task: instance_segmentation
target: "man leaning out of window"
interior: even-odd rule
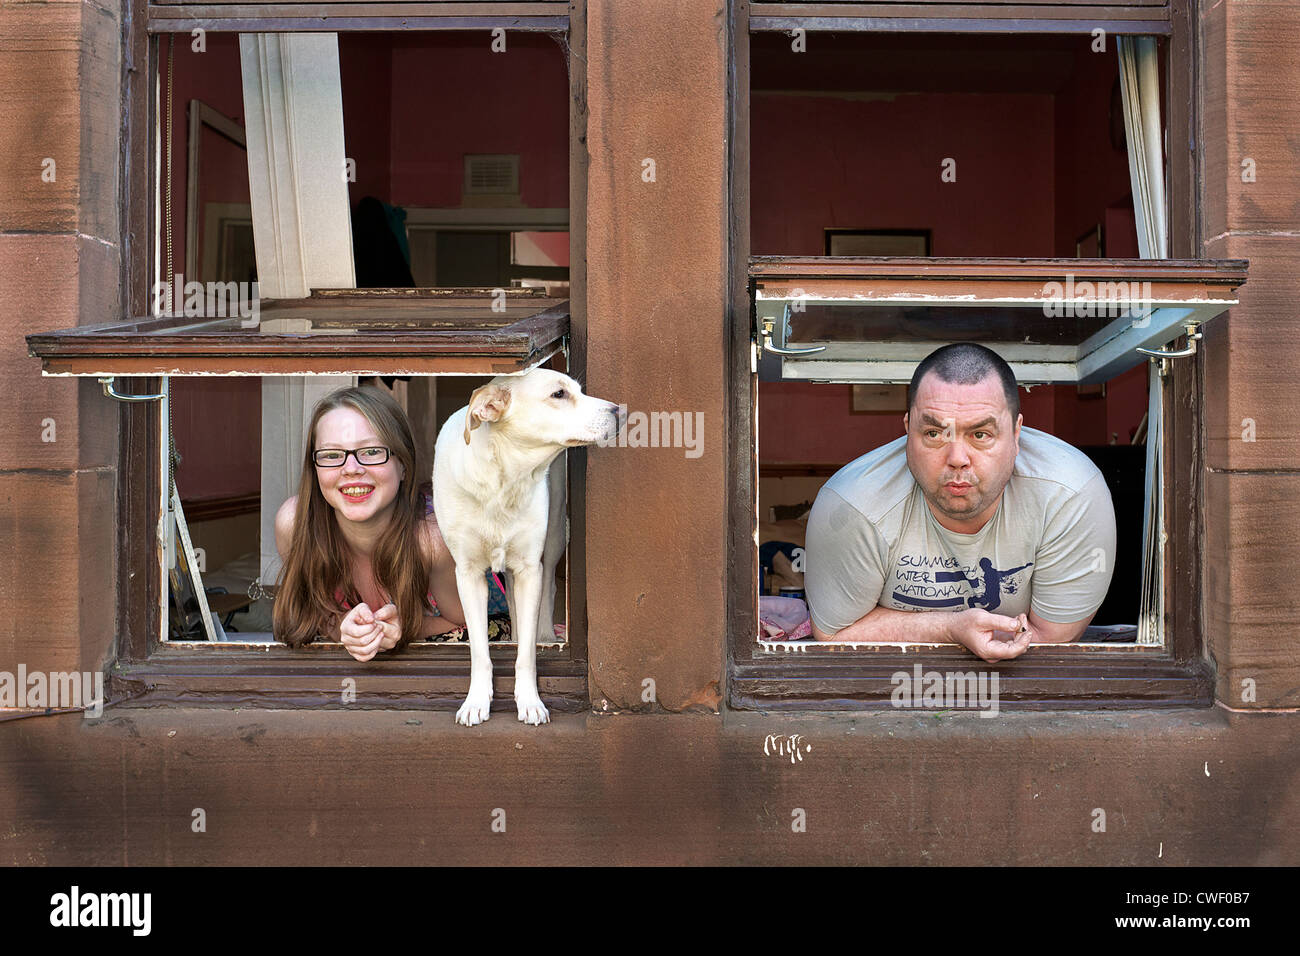
[[[1112,574],[1116,535],[1113,504],[1102,474],[1082,452],[1047,433],[1022,426],[1017,383],[1007,362],[984,346],[961,343],[938,348],[919,364],[910,383],[904,436],[864,455],[839,470],[819,492],[808,521],[805,585],[815,637],[820,640],[952,642],[990,662],[1017,657],[1032,643],[1066,643],[1080,637],[1106,596]]]

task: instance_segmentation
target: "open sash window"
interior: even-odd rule
[[[917,662],[993,669],[952,644],[814,642],[780,595],[801,597],[808,514],[823,485],[847,463],[902,436],[907,386],[919,361],[944,344],[972,341],[998,352],[1016,374],[1024,423],[1081,450],[1103,474],[1115,506],[1118,541],[1109,591],[1084,635],[1070,644],[1040,644],[1002,669],[1004,699],[1052,706],[1078,700],[1202,700],[1207,693],[1198,635],[1166,626],[1167,609],[1193,575],[1196,538],[1184,514],[1166,522],[1166,503],[1194,493],[1195,385],[1202,326],[1235,305],[1246,262],[1195,260],[1190,210],[1196,199],[1185,149],[1166,156],[1163,143],[1186,142],[1191,114],[1179,111],[1194,77],[1178,38],[1188,25],[1161,8],[1148,22],[1092,23],[1098,11],[1079,8],[1079,18],[1012,21],[1003,8],[964,12],[960,22],[937,12],[906,21],[828,9],[813,17],[760,3],[741,19],[736,96],[745,115],[737,130],[733,197],[738,211],[735,298],[748,338],[736,366],[750,372],[750,389],[738,390],[738,430],[752,421],[752,498],[734,510],[736,547],[754,548],[755,590],[737,588],[736,615],[757,604],[755,628],[733,631],[733,704],[744,707],[888,706],[891,676]],[[1165,430],[1172,407],[1180,432]]]
[[[299,299],[258,300],[256,316],[188,318],[183,316],[144,318],[131,322],[82,327],[28,336],[29,351],[42,359],[43,373],[106,378],[163,375],[426,375],[430,374],[497,375],[521,372],[537,366],[560,351],[568,331],[568,302],[548,298],[542,290],[468,289],[324,290]]]
[[[47,374],[110,376],[244,374],[505,374],[524,371],[555,355],[568,331],[567,140],[549,127],[568,127],[564,52],[546,36],[515,35],[509,56],[496,58],[481,36],[450,32],[416,34],[252,33],[205,35],[203,48],[161,41],[158,83],[163,121],[158,122],[157,233],[147,316],[29,336],[29,348]],[[505,123],[526,83],[533,98],[548,99],[550,125],[542,135],[522,131],[503,140],[520,146],[511,154],[476,152],[502,140],[480,113]],[[473,94],[441,105],[437,124],[422,90],[482,74]]]
[[[918,362],[940,345],[971,340],[992,348],[1008,362],[1021,385],[1052,384],[1090,385],[1115,378],[1186,333],[1197,339],[1199,326],[1236,304],[1235,289],[1246,279],[1244,262],[1082,260],[756,257],[750,261],[757,337],[767,355],[780,359],[780,379],[848,383],[908,383]]]
[[[750,277],[755,323],[755,370],[763,380],[905,388],[919,362],[939,346],[958,341],[977,342],[994,350],[1009,364],[1020,386],[1050,385],[1101,386],[1150,361],[1155,364],[1157,401],[1166,363],[1195,354],[1201,326],[1236,304],[1235,290],[1245,280],[1246,264],[1240,261],[1054,260],[791,257],[756,257],[751,260]],[[1083,640],[1111,641],[1128,635],[1140,645],[1162,644],[1158,607],[1164,596],[1150,582],[1160,578],[1162,547],[1145,548],[1140,599],[1122,615],[1133,627],[1104,618]],[[1154,536],[1158,515],[1151,506],[1164,495],[1159,479],[1146,490],[1140,537],[1136,512],[1124,512],[1135,482],[1118,459],[1121,447],[1110,454],[1099,448],[1093,456],[1108,474],[1121,521],[1121,542],[1133,542],[1128,554],[1115,559],[1125,572],[1138,545]],[[776,467],[767,470],[772,498],[781,496],[780,485],[797,487],[796,496],[815,495],[815,472]],[[777,560],[782,525],[773,506],[762,535],[770,541],[768,561]],[[787,572],[776,580],[799,587],[795,564],[787,559]],[[1111,585],[1117,597],[1137,583],[1122,577]],[[1148,447],[1161,435],[1144,417]],[[1181,335],[1187,336],[1184,349],[1169,347]],[[1129,454],[1129,472],[1141,464]],[[876,392],[888,402],[888,390]]]
[[[148,422],[151,474],[129,476],[134,487],[151,482],[153,503],[138,510],[157,517],[158,625],[135,651],[196,640],[232,645],[270,642],[270,598],[280,567],[274,532],[275,511],[297,489],[307,425],[316,401],[337,388],[364,384],[387,390],[407,414],[416,436],[418,470],[428,482],[436,430],[487,377],[568,366],[571,83],[563,37],[568,17],[473,22],[434,16],[417,31],[224,33],[161,20],[150,48],[155,116],[137,118],[139,163],[151,166],[151,195],[132,197],[139,234],[152,234],[147,268],[131,263],[147,290],[132,290],[133,318],[28,336],[28,347],[46,375],[98,378],[111,398],[151,402],[123,421]],[[253,20],[238,25],[285,32],[288,23]],[[562,630],[542,651],[566,645]]]

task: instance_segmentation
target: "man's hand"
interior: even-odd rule
[[[994,662],[1019,657],[1029,646],[1034,636],[1024,613],[1015,618],[994,614],[979,608],[972,608],[953,615],[948,627],[949,637],[953,642],[965,647],[986,662]]]
[[[372,612],[363,601],[351,609],[340,624],[340,641],[354,658],[361,662],[370,661],[380,650],[388,650],[395,646],[400,638],[400,623],[397,619],[397,607],[393,604],[387,604],[377,612]]]

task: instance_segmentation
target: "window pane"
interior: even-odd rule
[[[347,154],[354,161],[349,186],[358,287],[420,286],[510,287],[515,276],[512,237],[516,231],[535,222],[558,230],[547,242],[562,249],[562,266],[568,266],[569,80],[564,50],[547,34],[508,32],[504,52],[493,52],[493,36],[487,32],[430,31],[399,34],[341,33],[339,41]]]
[[[557,232],[532,244],[547,249],[547,261],[522,261],[518,264],[551,267],[540,277],[554,282],[567,276],[569,93],[564,49],[546,34],[510,32],[503,52],[494,52],[489,32],[423,31],[408,33],[343,33],[337,35],[337,92],[319,87],[335,80],[300,77],[314,104],[341,96],[344,154],[329,160],[330,182],[345,182],[352,264],[357,288],[429,286],[509,287],[518,276],[511,250],[513,234],[525,229]],[[173,269],[188,281],[256,279],[253,216],[283,215],[284,210],[252,209],[244,131],[248,106],[238,34],[208,32],[202,52],[180,41],[174,51],[171,184]],[[271,129],[271,167],[288,160],[281,132]],[[163,56],[163,89],[169,84]],[[193,201],[185,200],[194,179]]]
[[[1139,563],[1119,570],[1095,623],[1135,624],[1141,565],[1144,448],[1130,443],[1147,409],[1146,361],[1133,346],[1157,347],[1179,335],[1192,310],[1172,308],[1153,318],[1132,297],[1108,310],[1050,309],[1043,281],[998,284],[1021,259],[1134,258],[1137,254],[1122,116],[1116,129],[1112,104],[1118,81],[1116,52],[1093,53],[1090,37],[817,33],[796,53],[787,35],[751,35],[751,243],[757,319],[769,322],[771,344],[803,355],[762,354],[758,384],[760,559],[766,593],[800,589],[808,511],[826,481],[845,464],[904,435],[906,383],[920,359],[949,341],[985,343],[1011,362],[1019,381],[1060,383],[1019,390],[1025,423],[1079,449],[1099,467],[1120,518],[1120,554]],[[915,581],[885,583],[884,591],[962,586],[983,607],[997,607],[1002,587],[976,565],[915,571]],[[899,269],[867,282],[835,256],[885,257]],[[955,283],[948,278],[976,256],[980,262]],[[1135,326],[1159,341],[1130,342]],[[781,274],[782,264],[796,259],[808,268]]]
[[[809,34],[806,49],[796,53],[788,36],[776,33],[751,34],[751,249],[757,255],[855,254],[828,248],[831,233],[878,237],[856,240],[864,255],[917,255],[914,235],[928,236],[928,256],[1137,257],[1137,249],[1114,43],[1095,53],[1091,36],[1016,36],[818,32]],[[1103,243],[1088,243],[1100,223]]]
[[[273,518],[287,499],[298,493],[304,468],[307,427],[317,400],[352,383],[386,392],[403,411],[415,440],[412,473],[417,490],[431,481],[434,438],[450,416],[467,403],[473,390],[490,379],[483,377],[347,377],[304,391],[304,380],[212,376],[169,380],[171,433],[177,454],[172,470],[178,506],[168,515],[164,561],[168,607],[165,640],[229,642],[271,643],[273,596],[260,588],[273,589],[281,569]],[[309,469],[312,491],[358,476],[394,475],[401,449],[392,449],[387,461],[361,471],[350,456],[351,469],[320,479]],[[566,563],[561,561],[557,573],[554,634],[537,636],[541,645],[559,649],[566,645]],[[493,640],[509,640],[508,611],[497,577],[490,582],[489,607]],[[426,619],[430,632],[412,647],[463,641],[451,622]],[[200,593],[216,620],[205,624],[200,608]],[[352,580],[364,597],[372,583],[365,577]],[[169,442],[161,442],[166,456]]]

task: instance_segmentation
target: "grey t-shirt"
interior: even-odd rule
[[[996,513],[978,533],[963,534],[944,529],[935,519],[905,460],[905,436],[854,460],[835,474],[819,492],[807,524],[805,586],[813,623],[830,636],[861,618],[877,606],[912,611],[959,611],[974,606],[1012,617],[1032,609],[1039,618],[1055,623],[1074,622],[1094,614],[1105,598],[1113,571],[1116,535],[1113,504],[1102,474],[1082,452],[1042,431],[1022,426],[1019,452]]]

